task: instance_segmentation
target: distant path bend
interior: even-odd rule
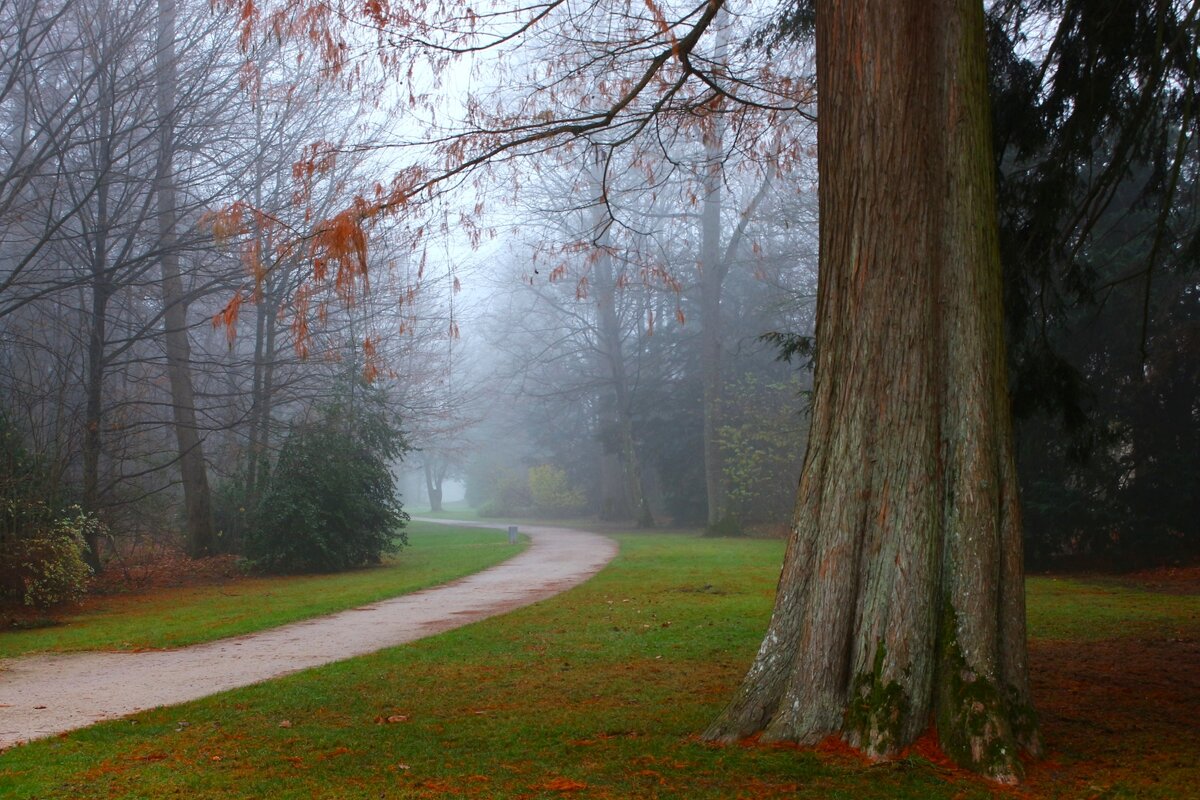
[[[297,622],[251,634],[178,649],[132,653],[98,652],[36,655],[0,661],[0,749],[158,706],[177,704],[320,665],[359,656],[433,635],[540,601],[582,583],[603,568],[617,554],[617,542],[603,535],[573,529],[543,526],[521,526],[521,531],[532,539],[529,548],[505,562],[447,584],[327,616]],[[505,527],[458,520],[422,520],[430,522],[481,527]]]

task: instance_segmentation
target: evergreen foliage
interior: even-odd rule
[[[804,405],[799,399],[803,390],[798,378],[779,383],[767,383],[750,373],[729,389],[725,405],[725,423],[717,433],[724,453],[724,471],[729,490],[730,514],[742,523],[766,523],[787,521],[795,501],[795,488],[804,456],[809,420],[798,410]]]
[[[1200,243],[1196,170],[1198,166],[1196,80],[1200,72],[1198,5],[1157,0],[1118,0],[1108,3],[1007,0],[989,8],[990,62],[1010,370],[1029,558],[1044,566],[1066,559],[1130,566],[1188,558],[1200,544],[1196,492],[1179,491],[1200,472],[1200,423],[1194,393],[1200,377],[1195,279]],[[1052,35],[1038,42],[1037,33],[1049,21]]]
[[[253,515],[253,523],[247,526],[245,554],[256,568],[273,573],[331,572],[379,563],[383,554],[395,551],[407,541],[402,528],[408,518],[398,498],[389,462],[407,450],[402,433],[383,407],[381,394],[367,385],[359,384],[346,387],[333,402],[319,408],[313,420],[297,424],[286,440]]]

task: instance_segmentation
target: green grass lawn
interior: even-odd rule
[[[7,797],[470,798],[971,798],[995,796],[1174,798],[1200,785],[1193,738],[1152,736],[1153,754],[1130,748],[1110,732],[1050,743],[1050,756],[1017,794],[913,756],[874,766],[840,752],[757,745],[711,746],[695,737],[719,710],[749,665],[766,625],[783,548],[780,542],[657,534],[622,534],[620,554],[610,567],[585,584],[556,598],[416,643],[17,748],[0,755],[0,795]],[[1034,635],[1085,639],[1094,635],[1093,613],[1110,602],[1043,607],[1075,593],[1073,585],[1037,579],[1029,587]],[[1200,621],[1176,598],[1132,592],[1147,606],[1162,605],[1145,623],[1200,634]],[[1099,750],[1154,777],[1144,781],[1095,763]],[[1045,726],[1059,737],[1066,720],[1054,719]],[[1116,628],[1114,636],[1138,636],[1134,628]]]
[[[65,618],[60,625],[29,630],[11,630],[0,633],[0,658],[40,651],[118,650],[177,647],[237,635],[358,606],[443,583],[480,570],[518,553],[525,545],[509,546],[505,533],[476,528],[458,528],[427,523],[410,523],[408,530],[409,546],[386,558],[383,565],[339,574],[241,579],[222,585],[159,590],[146,595],[114,595],[91,600],[84,613]]]
[[[405,507],[412,516],[441,520],[458,520],[476,522],[482,525],[502,526],[511,524],[568,527],[596,528],[595,519],[576,516],[570,517],[539,517],[517,516],[484,517],[479,515],[479,510],[460,500],[444,504],[442,511],[434,512],[422,507]],[[614,523],[605,523],[604,527],[614,527]]]
[[[1080,641],[1096,641],[1121,637],[1184,636],[1187,628],[1194,628],[1200,619],[1200,595],[1151,592],[1128,586],[1117,585],[1107,580],[1089,580],[1052,577],[1030,577],[1027,581],[1028,623],[1030,636],[1037,639]]]
[[[456,501],[443,504],[443,511],[433,512],[426,506],[420,507],[406,507],[407,512],[414,516],[438,519],[477,520],[483,523],[490,523],[501,524],[500,520],[495,520],[479,517],[478,510],[468,505],[463,501]]]

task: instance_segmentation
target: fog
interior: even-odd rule
[[[311,427],[336,423],[349,432],[386,427],[385,457],[405,508],[417,513],[449,502],[495,516],[592,517],[635,525],[777,530],[788,520],[805,447],[817,273],[816,127],[811,43],[801,27],[782,40],[773,8],[649,4],[615,22],[600,5],[545,17],[503,4],[402,20],[371,4],[344,16],[323,5],[11,0],[0,15],[0,342],[0,404],[6,440],[38,464],[35,494],[94,513],[113,535],[91,542],[103,550],[162,536],[193,552],[237,551],[246,532],[242,514],[268,494],[281,452]],[[1092,275],[1099,289],[1074,278],[1013,277],[1013,373],[1027,464],[1053,472],[1025,488],[1084,485],[1067,456],[1088,449],[1071,424],[1072,391],[1048,392],[1045,384],[1119,386],[1132,361],[1116,330],[1091,352],[1076,348],[1085,313],[1058,304],[1068,291],[1107,291],[1096,313],[1141,306],[1140,359],[1148,364],[1148,341],[1175,342],[1189,285],[1177,279],[1147,283],[1139,299],[1116,257],[1063,275]],[[1095,422],[1088,435],[1111,466],[1135,451],[1125,418],[1148,418],[1130,397],[1120,411],[1075,407]],[[1130,264],[1165,253],[1166,244],[1107,237],[1123,224],[1113,215],[1091,228],[1099,252],[1132,252]],[[1047,49],[1022,38],[1016,58],[1046,58]],[[1045,459],[1031,448],[1047,435],[1059,443]],[[1045,15],[1030,22],[1032,35],[1049,29]]]

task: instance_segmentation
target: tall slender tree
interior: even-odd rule
[[[215,543],[207,469],[197,423],[195,397],[190,366],[191,348],[188,336],[187,305],[179,266],[176,189],[173,164],[176,147],[174,121],[177,99],[176,28],[176,0],[157,0],[156,96],[159,152],[155,188],[157,205],[165,347],[173,417],[181,468],[189,549],[194,556],[213,555]]]

